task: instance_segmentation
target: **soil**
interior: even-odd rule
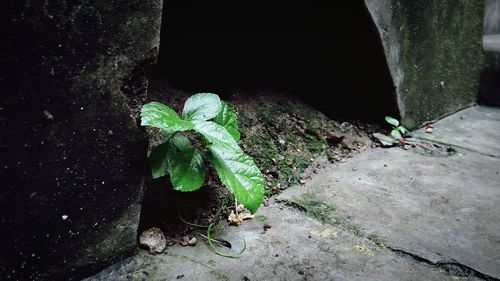
[[[292,185],[304,184],[309,177],[327,164],[333,162],[343,162],[348,158],[372,145],[367,132],[378,130],[377,126],[359,123],[336,122],[297,98],[285,92],[271,89],[236,89],[220,97],[234,106],[238,113],[238,123],[241,136],[239,143],[243,150],[251,156],[265,176],[266,182],[266,197],[264,203],[272,196],[279,193]],[[168,176],[154,180],[150,178],[146,180],[139,232],[152,227],[160,227],[168,239],[177,239],[193,231],[193,227],[186,224],[181,220],[204,225],[213,220],[216,211],[224,198],[230,197],[226,188],[222,186],[212,168],[208,167],[206,183],[198,191],[185,193],[172,190]],[[178,90],[172,87],[164,80],[151,79],[148,92],[148,101],[162,102],[180,113],[186,99],[193,94]],[[162,142],[160,130],[147,128],[150,139],[150,148]]]

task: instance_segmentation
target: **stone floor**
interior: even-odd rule
[[[231,241],[233,248],[220,250],[238,252],[246,243],[246,249],[240,258],[226,258],[213,253],[200,236],[197,247],[170,246],[164,253],[153,256],[142,250],[138,254],[108,268],[87,280],[396,280],[500,280],[500,109],[474,106],[435,122],[432,134],[422,130],[413,133],[413,140],[450,147],[456,152],[452,156],[430,155],[417,150],[404,150],[398,147],[369,149],[343,163],[333,165],[321,170],[303,185],[290,188],[272,199],[258,210],[255,218],[238,227],[221,227],[214,236]],[[273,227],[264,231],[263,224],[269,224]]]

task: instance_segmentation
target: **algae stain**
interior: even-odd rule
[[[325,229],[319,230],[312,230],[311,233],[312,234],[319,237],[325,238],[334,237],[338,237],[338,232],[336,228],[334,228],[330,227]]]
[[[217,270],[212,270],[208,272],[219,280],[225,281],[229,281],[230,280],[228,275],[225,274]]]
[[[290,201],[297,205],[304,210],[312,215],[319,220],[324,223],[331,223],[332,219],[335,220],[336,216],[335,217],[336,207],[327,203],[318,200],[311,194],[305,194],[299,198],[295,198]]]
[[[260,222],[266,222],[268,221],[268,217],[267,217],[263,215],[257,214],[259,215],[255,215],[254,219],[255,219]]]
[[[355,244],[355,249],[367,255],[368,256],[374,256],[374,254],[372,250],[362,245],[358,245],[360,244],[356,245]]]
[[[198,265],[200,265],[210,270],[209,273],[213,276],[218,280],[226,281],[230,280],[227,274],[223,273],[222,271],[215,268],[214,268],[216,264],[215,260],[211,259],[206,263],[197,260],[187,256],[182,255],[170,254],[170,255],[180,259],[184,261],[188,261]]]
[[[348,222],[345,218],[341,217],[337,212],[337,208],[333,205],[319,200],[311,193],[307,193],[299,197],[296,197],[288,201],[290,202],[311,215],[323,224],[329,224],[335,226],[339,226],[356,236],[373,243],[377,246],[383,248],[385,247],[384,243],[374,234],[369,235],[365,233],[357,226]],[[312,234],[323,237],[323,235],[330,236],[336,236],[338,233],[331,229],[327,229],[324,231],[317,231]]]

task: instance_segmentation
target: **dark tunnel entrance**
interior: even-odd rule
[[[226,98],[236,89],[275,89],[295,95],[334,118],[350,118],[377,121],[384,115],[398,116],[393,84],[384,55],[378,32],[362,0],[337,2],[333,3],[306,1],[204,1],[166,0],[164,7],[159,60],[152,74],[167,79],[172,87],[189,92],[215,92]]]

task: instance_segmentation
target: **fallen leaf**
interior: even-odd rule
[[[246,209],[243,204],[240,204],[235,207],[237,208],[235,208],[238,213],[243,212],[246,210]]]
[[[228,222],[229,220],[230,225],[234,225],[238,226],[242,224],[243,220],[252,219],[255,217],[250,212],[250,211],[245,208],[244,205],[240,204],[235,208],[238,214],[236,215],[235,211],[231,210],[231,211],[228,217]]]
[[[190,240],[188,235],[184,235],[186,236],[183,236],[181,240],[179,242],[183,247],[184,245],[184,247],[189,245],[189,242]]]
[[[195,246],[197,244],[197,240],[196,237],[192,237],[188,242],[188,245],[191,246]]]
[[[238,226],[242,224],[243,220],[238,217],[232,209],[228,217],[228,222],[229,220],[230,225],[234,225]]]

